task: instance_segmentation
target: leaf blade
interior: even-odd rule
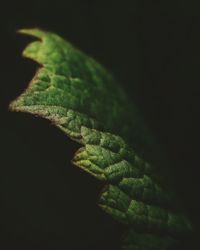
[[[39,63],[41,67],[25,91],[15,100],[10,105],[10,109],[14,111],[27,112],[48,119],[68,136],[83,145],[73,158],[73,163],[100,180],[110,183],[109,187],[101,194],[99,205],[117,220],[128,225],[133,229],[137,229],[137,225],[144,230],[161,229],[169,238],[171,234],[176,235],[191,231],[191,226],[188,220],[183,216],[162,208],[162,200],[173,207],[174,201],[169,193],[157,184],[157,169],[144,159],[157,159],[159,155],[159,150],[136,108],[130,101],[116,81],[103,67],[57,35],[37,29],[21,29],[20,33],[31,35],[40,40],[31,43],[24,50],[23,55]],[[130,244],[123,249],[143,249],[141,242],[142,234],[138,237],[129,238]],[[157,249],[160,241],[156,232],[156,236],[143,236],[153,242],[150,249]],[[162,238],[163,249],[169,249],[168,238]],[[139,193],[134,193],[133,189],[137,187],[139,180],[142,180]],[[142,189],[150,189],[151,193],[151,200],[149,192],[146,198]],[[124,186],[124,179],[129,181],[129,185]],[[145,175],[148,179],[148,186],[144,180]],[[133,149],[127,144],[131,141]]]

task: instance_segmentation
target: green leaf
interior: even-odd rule
[[[143,250],[171,249],[177,242],[183,236],[191,231],[191,225],[185,216],[176,209],[176,198],[164,182],[166,169],[165,168],[166,163],[158,145],[149,131],[143,119],[135,106],[129,99],[115,79],[100,65],[94,60],[77,49],[57,35],[37,29],[23,29],[18,32],[34,36],[38,39],[27,46],[23,53],[25,57],[32,59],[41,65],[28,87],[19,97],[10,104],[10,110],[30,113],[48,119],[72,139],[78,141],[82,146],[74,156],[73,163],[98,179],[107,183],[107,184],[99,199],[99,206],[106,212],[121,223],[128,225],[130,230],[121,249],[128,250],[134,249]]]

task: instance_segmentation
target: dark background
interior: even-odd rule
[[[200,6],[190,1],[114,1],[40,1],[36,0],[23,2],[16,1],[1,3],[1,13],[0,94],[1,158],[0,169],[1,214],[0,223],[0,241],[1,249],[56,249],[84,250],[97,249],[119,249],[120,238],[124,231],[123,227],[114,221],[97,207],[96,203],[102,184],[73,166],[70,161],[78,145],[67,138],[64,134],[44,120],[25,114],[19,114],[8,112],[8,103],[21,93],[31,79],[38,66],[34,63],[21,57],[21,52],[24,46],[32,39],[15,34],[17,28],[30,27],[40,27],[60,34],[82,50],[95,58],[105,66],[120,80],[128,94],[141,110],[150,126],[159,139],[173,163],[173,173],[176,180],[176,189],[183,201],[185,211],[191,219],[196,229],[191,240],[184,244],[180,249],[200,249],[198,240],[200,220],[199,215],[200,208],[199,195],[200,188],[199,173],[199,146],[200,64]]]

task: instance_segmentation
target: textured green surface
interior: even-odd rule
[[[39,39],[27,46],[23,53],[24,56],[32,59],[42,65],[23,94],[10,104],[10,108],[15,111],[28,112],[50,120],[68,136],[83,145],[74,156],[73,163],[100,180],[108,183],[99,199],[99,206],[118,221],[129,226],[131,230],[124,242],[122,249],[127,250],[142,250],[171,249],[176,243],[178,238],[192,230],[190,224],[186,218],[175,209],[175,198],[162,183],[165,176],[161,176],[159,164],[162,157],[160,151],[137,110],[114,79],[105,69],[92,59],[75,48],[71,44],[54,34],[36,29],[26,29],[19,32],[34,36]],[[164,161],[161,165],[165,166]]]

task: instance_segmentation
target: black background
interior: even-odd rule
[[[8,103],[21,93],[31,79],[38,66],[34,63],[21,57],[21,52],[24,47],[31,39],[26,37],[20,36],[15,33],[18,28],[29,27],[40,27],[60,34],[82,50],[95,58],[110,70],[120,81],[128,94],[141,110],[150,126],[161,142],[174,165],[172,170],[176,180],[176,188],[183,200],[184,208],[196,228],[191,240],[180,249],[200,249],[198,239],[200,221],[199,214],[200,209],[199,194],[200,189],[199,172],[199,144],[200,68],[200,6],[190,1],[105,1],[57,1],[40,1],[36,0],[23,2],[15,1],[1,4],[1,17],[0,92],[1,160],[0,167],[1,214],[0,223],[2,232],[0,241],[1,249],[13,249],[13,247],[23,249],[88,249],[119,249],[120,238],[124,231],[123,227],[106,215],[97,207],[96,203],[102,184],[73,166],[70,161],[78,145],[70,140],[57,129],[50,125],[48,121],[25,114],[17,114],[8,112]]]

